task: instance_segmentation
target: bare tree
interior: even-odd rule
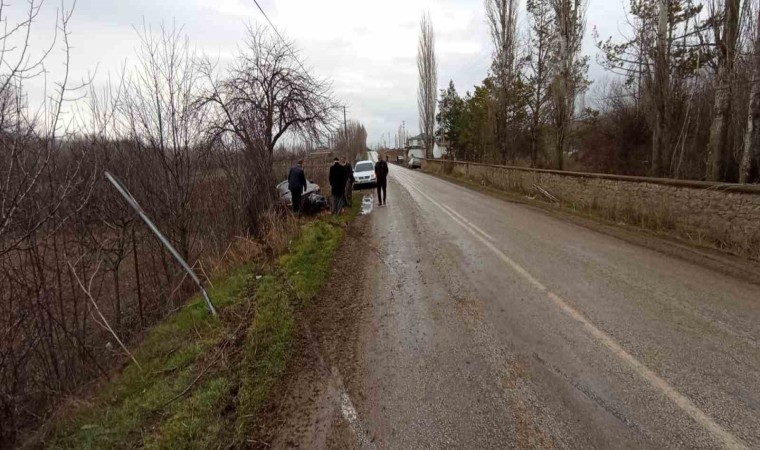
[[[80,95],[87,82],[77,85],[70,81],[70,23],[74,7],[62,2],[56,12],[55,35],[40,51],[33,44],[36,24],[43,8],[43,1],[29,0],[23,17],[15,21],[7,15],[8,2],[0,1],[0,26],[4,30],[0,36],[0,179],[0,317],[0,428],[0,442],[12,446],[19,430],[36,419],[28,407],[35,402],[43,403],[47,395],[53,395],[64,387],[77,358],[76,331],[66,323],[68,308],[63,287],[65,272],[60,265],[61,250],[66,241],[59,233],[87,203],[93,183],[90,161],[90,147],[69,145],[76,134],[72,122],[64,112]],[[43,83],[41,107],[32,107],[25,86],[33,80]],[[54,52],[63,62],[56,78],[46,76],[45,65]]]
[[[546,122],[550,110],[551,96],[550,84],[551,80],[552,58],[556,53],[554,49],[555,41],[552,34],[554,18],[550,0],[528,0],[527,9],[530,19],[530,53],[528,59],[529,76],[528,81],[530,96],[527,103],[530,117],[531,165],[536,168],[538,157],[538,151],[541,138],[541,130]]]
[[[216,83],[203,72],[182,30],[172,26],[155,33],[145,26],[138,33],[142,41],[135,69],[127,68],[117,82],[108,82],[102,92],[89,83],[89,110],[83,113],[77,109],[88,82],[76,87],[69,79],[69,22],[72,10],[64,2],[58,12],[57,36],[41,53],[31,45],[42,2],[29,0],[26,15],[14,23],[6,17],[6,2],[0,0],[0,24],[5,30],[0,39],[0,277],[0,447],[13,446],[20,435],[47,419],[56,400],[99,375],[107,376],[109,367],[125,357],[109,343],[128,349],[143,328],[162,319],[190,296],[183,280],[159,243],[141,231],[132,214],[99,175],[105,169],[118,174],[179,250],[190,259],[224,257],[237,236],[246,233],[245,209],[250,203],[250,192],[266,192],[274,187],[267,181],[263,191],[254,191],[241,168],[250,167],[250,161],[264,162],[277,140],[294,129],[310,135],[327,122],[334,106],[328,95],[312,96],[319,109],[304,107],[304,88],[317,86],[286,46],[279,56],[290,63],[258,70],[252,58],[241,58],[230,77]],[[29,84],[32,79],[43,83],[45,98],[37,108]],[[63,71],[54,77],[44,70],[54,58],[63,58]],[[271,164],[254,168],[261,179],[271,180]],[[243,142],[235,130],[248,130],[252,140]],[[268,142],[266,130],[276,130]]]
[[[199,62],[181,28],[161,26],[158,33],[144,25],[139,34],[141,41],[138,70],[131,77],[124,103],[124,113],[130,139],[142,160],[143,176],[138,178],[152,214],[166,220],[168,237],[173,241],[184,258],[190,259],[192,240],[191,230],[195,219],[191,209],[193,198],[196,193],[194,180],[197,168],[202,167],[208,152],[202,125],[206,122],[205,109],[198,106],[197,100],[200,88],[201,74],[199,70]]]
[[[752,47],[751,70],[751,84],[747,123],[747,127],[744,138],[742,154],[740,164],[739,182],[744,183],[749,182],[750,172],[754,159],[759,171],[760,171],[760,7],[758,7],[755,13],[757,17],[756,20],[754,34],[751,45]]]
[[[209,128],[212,139],[242,154],[241,162],[245,181],[240,185],[246,189],[249,230],[256,235],[262,230],[259,221],[263,212],[271,207],[275,198],[272,158],[277,144],[288,134],[316,140],[329,129],[336,118],[338,105],[333,96],[330,84],[313,76],[305,69],[296,52],[292,43],[284,41],[264,27],[249,28],[247,44],[224,78],[215,77],[213,64],[207,62],[204,70],[208,83],[208,90],[202,102],[213,107],[215,112]]]
[[[425,141],[426,158],[432,158],[435,141],[435,122],[437,99],[437,64],[435,52],[435,39],[433,27],[429,14],[425,13],[422,17],[420,23],[420,32],[418,45],[417,64],[419,76],[418,95],[418,107],[420,127]]]
[[[304,68],[291,42],[284,42],[263,27],[249,29],[246,47],[241,53],[225,78],[209,97],[221,110],[224,120],[214,129],[219,132],[231,132],[251,148],[261,144],[271,156],[278,143],[288,132],[310,138],[319,138],[327,127],[335,120],[335,113],[339,105],[333,98],[330,84],[314,77]]]
[[[655,45],[655,54],[653,66],[654,75],[650,85],[650,100],[654,109],[653,133],[652,142],[652,168],[651,172],[653,176],[661,176],[663,172],[663,163],[666,159],[665,155],[672,139],[668,137],[670,133],[671,105],[670,55],[669,36],[669,20],[671,4],[670,0],[658,0],[657,7],[657,19]]]
[[[514,0],[485,0],[486,17],[495,51],[495,62],[494,66],[496,75],[507,89],[511,84],[515,75],[515,64],[517,49],[517,32],[518,2]]]
[[[551,0],[554,12],[556,45],[555,72],[552,89],[553,99],[554,124],[556,135],[555,155],[556,167],[561,170],[564,166],[564,156],[567,152],[569,147],[569,136],[575,112],[575,100],[578,93],[585,89],[587,66],[587,59],[580,56],[581,47],[586,25],[585,12],[587,4],[584,0]]]
[[[60,10],[56,29],[59,33],[38,57],[34,58],[31,40],[34,26],[42,7],[42,1],[29,0],[25,18],[10,24],[5,13],[6,3],[0,1],[0,22],[6,31],[0,36],[0,67],[8,71],[0,74],[0,256],[16,247],[53,219],[76,190],[82,163],[85,155],[74,156],[67,162],[61,159],[58,145],[68,132],[67,126],[62,119],[62,112],[67,102],[76,97],[83,86],[72,86],[69,77],[69,24],[74,8]],[[45,99],[42,111],[30,111],[27,97],[23,88],[26,82],[44,77],[44,62],[57,45],[61,45],[64,55],[64,68],[60,80],[55,82],[53,90]],[[45,190],[40,188],[49,176],[55,176],[61,183],[51,195],[41,195]],[[21,46],[13,46],[16,41],[21,41]],[[59,163],[67,166],[56,167]]]
[[[512,141],[511,137],[515,135],[513,128],[515,117],[517,100],[519,96],[515,82],[518,76],[516,62],[518,49],[517,36],[518,0],[485,0],[486,20],[488,24],[492,42],[495,48],[492,68],[497,89],[496,94],[497,105],[496,122],[496,135],[502,160],[506,162]]]
[[[707,180],[717,181],[725,179],[725,163],[728,156],[728,136],[731,119],[732,95],[732,86],[734,82],[734,71],[739,30],[739,0],[721,0],[723,5],[722,11],[718,12],[719,6],[715,0],[710,2],[711,14],[715,19],[713,23],[713,32],[717,48],[718,62],[717,82],[713,118],[708,146],[708,161]]]
[[[338,154],[346,156],[348,161],[352,164],[356,162],[359,156],[367,151],[367,133],[365,127],[361,123],[354,121],[349,121],[345,129],[341,129],[334,134],[331,139],[335,144],[335,149]]]
[[[615,73],[622,74],[629,88],[633,86],[637,112],[641,110],[645,115],[651,132],[651,153],[648,163],[650,176],[677,175],[679,164],[675,159],[674,146],[678,129],[685,127],[689,122],[689,109],[683,105],[686,90],[708,58],[703,54],[702,35],[702,25],[699,21],[702,5],[689,0],[630,0],[632,19],[630,23],[632,35],[620,44],[610,40],[598,43],[603,52],[599,62]],[[682,146],[686,143],[685,135],[681,140]],[[692,92],[698,86],[692,83]]]

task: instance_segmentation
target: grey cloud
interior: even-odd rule
[[[316,75],[333,81],[336,95],[350,107],[349,116],[367,124],[371,142],[376,142],[383,133],[393,132],[404,119],[412,133],[417,130],[416,77],[416,38],[423,1],[405,0],[406,9],[382,18],[365,14],[364,8],[355,8],[357,16],[332,18],[331,24],[304,38],[299,27],[305,24],[318,26],[324,18],[314,17],[305,22],[303,15],[295,21],[281,15],[298,0],[263,0],[262,5],[281,31],[294,40],[308,66],[312,67]],[[251,9],[251,16],[221,10],[215,1],[199,0],[79,0],[72,24],[78,74],[85,74],[100,63],[100,74],[117,71],[126,58],[133,59],[138,40],[132,26],[140,27],[144,19],[153,26],[176,23],[183,26],[193,45],[213,58],[221,57],[220,65],[224,66],[242,43],[247,23],[267,23],[245,0],[238,4]],[[489,68],[491,48],[481,0],[440,0],[429,4],[436,28],[440,87],[445,87],[452,78],[462,95],[485,77]],[[616,36],[623,17],[623,0],[591,0],[584,53],[592,55],[591,77],[595,80],[608,75],[593,62],[596,53],[590,31],[595,25],[603,37]],[[340,14],[340,8],[325,1],[332,14]],[[49,4],[47,14],[54,14],[56,5]],[[526,22],[524,6],[520,22]]]

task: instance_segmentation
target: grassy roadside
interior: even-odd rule
[[[214,281],[210,294],[220,308],[220,318],[209,317],[200,298],[193,298],[184,309],[153,329],[134,354],[141,367],[131,363],[115,378],[101,387],[95,397],[88,401],[71,402],[65,413],[52,424],[49,437],[42,446],[56,448],[218,448],[250,446],[261,424],[259,420],[274,387],[285,370],[292,355],[294,336],[294,312],[314,298],[330,275],[333,257],[344,237],[346,223],[358,214],[360,201],[356,201],[350,214],[336,218],[327,216],[305,223],[290,250],[266,270],[249,265],[236,269],[227,277]]]
[[[354,201],[354,207],[349,215],[336,218],[328,216],[305,228],[301,237],[290,252],[279,259],[279,272],[262,278],[257,293],[257,313],[248,334],[240,377],[241,381],[236,428],[237,443],[249,443],[246,438],[260,435],[263,424],[260,419],[274,385],[284,373],[293,351],[295,310],[307,305],[318,293],[330,275],[333,257],[343,239],[345,222],[358,214],[360,201]]]

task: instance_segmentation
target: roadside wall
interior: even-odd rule
[[[435,174],[456,176],[499,189],[526,195],[545,201],[583,211],[592,212],[609,220],[620,221],[658,231],[673,231],[685,238],[700,243],[711,243],[735,253],[760,259],[760,185],[723,184],[706,182],[556,171],[437,160],[423,160],[423,170]]]

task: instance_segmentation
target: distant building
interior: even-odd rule
[[[424,133],[408,139],[407,144],[408,154],[423,158],[425,153],[425,135]],[[433,149],[433,158],[440,159],[447,155],[447,146],[435,141]]]
[[[411,150],[412,149],[425,149],[425,134],[421,134],[416,136],[408,138],[407,143],[407,149]]]

